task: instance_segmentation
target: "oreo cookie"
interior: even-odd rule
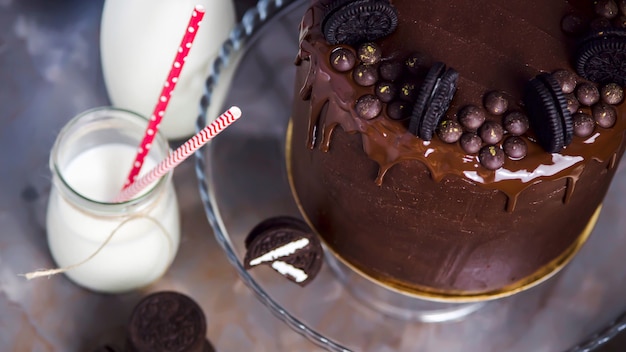
[[[420,88],[412,113],[409,125],[409,131],[422,139],[427,141],[431,140],[438,124],[447,111],[456,91],[456,85],[459,76],[458,72],[451,68],[446,68],[446,65],[440,62],[436,62],[429,70]]]
[[[611,28],[593,32],[585,37],[578,46],[575,59],[575,64],[577,73],[584,78],[593,82],[601,84],[616,83],[621,86],[626,86],[626,29],[620,28]]]
[[[204,352],[211,352],[215,349],[206,339],[206,320],[203,312],[199,305],[189,297],[177,292],[166,291],[154,293],[141,300],[133,310],[128,328],[127,347],[128,351],[142,352],[177,351]]]
[[[392,6],[388,0],[358,0],[354,1],[346,0],[336,0],[331,3],[326,10],[322,23],[322,30],[327,41],[333,45],[342,44],[355,45],[376,40],[392,33],[397,26],[398,22],[397,10]]]
[[[529,81],[524,92],[523,98],[530,124],[533,128],[538,142],[547,152],[554,153],[558,152],[571,143],[574,131],[573,126],[573,120],[569,110],[566,96],[563,92],[557,80],[549,74],[543,73]]]
[[[252,229],[245,240],[246,252],[244,259],[244,267],[248,270],[260,265],[267,265],[290,280],[300,285],[304,286],[314,279],[320,270],[323,261],[321,244],[318,238],[304,221],[289,216],[279,216],[264,220]]]

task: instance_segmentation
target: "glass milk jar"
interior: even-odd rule
[[[69,269],[64,273],[77,284],[94,291],[110,293],[124,292],[145,286],[160,278],[169,267],[178,249],[180,234],[179,211],[172,180],[171,171],[148,187],[131,200],[121,203],[111,203],[120,191],[129,171],[148,121],[139,115],[129,111],[104,107],[87,111],[73,118],[60,132],[51,151],[50,160],[53,185],[47,209],[47,239],[52,256],[59,267]],[[141,175],[146,173],[169,154],[170,150],[166,139],[158,133],[144,162]]]
[[[105,0],[101,22],[100,50],[104,80],[110,100],[114,106],[132,110],[144,116],[150,116],[159,96],[161,90],[186,29],[190,16],[195,5],[202,5],[206,11],[164,116],[160,129],[168,139],[182,139],[195,133],[195,122],[199,114],[199,103],[203,90],[205,81],[209,74],[211,65],[221,46],[228,36],[235,23],[235,10],[232,0]]]

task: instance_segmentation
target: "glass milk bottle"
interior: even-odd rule
[[[132,110],[144,116],[150,116],[171,66],[195,4],[202,5],[206,11],[161,124],[160,129],[168,139],[180,139],[191,136],[195,131],[195,122],[199,113],[199,102],[203,91],[204,83],[209,74],[211,65],[219,50],[235,23],[234,3],[230,0],[106,0],[103,8],[100,43],[102,67],[105,83],[110,100],[114,106]]]
[[[47,209],[47,238],[52,256],[59,267],[69,269],[64,273],[77,284],[94,291],[110,293],[124,292],[145,286],[159,279],[169,267],[178,249],[180,234],[179,212],[171,172],[156,181],[133,199],[122,203],[111,203],[121,189],[147,125],[147,120],[139,115],[125,110],[109,108],[97,108],[83,113],[73,118],[60,132],[51,151],[50,160],[53,185]],[[166,139],[158,133],[144,162],[141,175],[146,173],[169,154],[170,150]]]

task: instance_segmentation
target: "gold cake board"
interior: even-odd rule
[[[509,296],[540,284],[553,276],[569,263],[589,237],[598,219],[602,206],[601,204],[596,210],[580,236],[560,255],[530,275],[514,283],[493,291],[477,292],[454,290],[440,290],[427,287],[416,288],[397,284],[382,282],[364,272],[345,260],[329,246],[325,243],[325,249],[344,265],[372,283],[403,295],[431,301],[455,303],[462,303],[486,301]],[[292,177],[291,154],[292,126],[292,120],[289,119],[286,136],[286,161],[287,175],[292,194],[302,216],[311,228],[315,230],[303,209],[295,189]],[[323,237],[317,234],[320,239],[324,241]]]

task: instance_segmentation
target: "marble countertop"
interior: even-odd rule
[[[33,269],[54,267],[46,242],[45,214],[51,176],[48,167],[49,151],[59,130],[71,118],[85,109],[109,104],[100,67],[98,42],[100,17],[103,1],[62,0],[53,2],[44,0],[0,0],[0,313],[0,351],[93,351],[102,346],[122,347],[127,323],[133,307],[148,293],[165,290],[174,290],[188,295],[198,302],[207,316],[207,336],[218,351],[317,351],[321,349],[290,329],[264,306],[241,281],[216,242],[202,206],[192,160],[187,160],[175,170],[174,179],[181,212],[182,230],[179,252],[171,268],[161,280],[142,290],[116,295],[97,294],[77,286],[61,275],[29,281],[18,275]],[[598,301],[606,287],[600,277],[583,277],[578,284],[558,283],[553,292],[566,290],[573,296],[562,309],[580,310],[584,324],[560,322],[558,317],[547,318],[560,326],[545,330],[544,335],[569,331],[600,331],[609,321],[604,318],[596,320],[592,313],[619,317],[619,309],[607,314],[607,302]],[[444,350],[446,345],[436,341],[438,327],[430,324],[414,331],[405,330],[403,336],[411,335],[429,342],[413,344]],[[624,351],[626,338],[621,336],[595,351]],[[626,249],[626,233],[613,235],[621,241],[614,253],[603,253],[616,258],[624,257],[618,249]],[[623,217],[626,205],[621,203],[604,216]],[[610,280],[626,280],[622,267],[617,267],[618,274],[610,275]],[[252,0],[236,1],[239,13],[252,4]],[[529,328],[529,336],[542,336],[541,327]],[[618,177],[626,177],[623,162]],[[580,266],[595,264],[581,261],[572,264]],[[399,345],[410,346],[411,341],[406,340]],[[612,190],[626,192],[626,187]],[[623,298],[618,305],[624,307]]]

